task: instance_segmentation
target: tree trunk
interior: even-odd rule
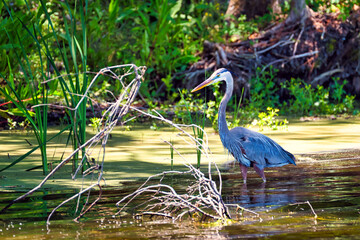
[[[268,13],[270,8],[275,13],[281,13],[281,5],[286,1],[290,1],[290,12],[287,19],[285,23],[287,24],[294,23],[297,21],[301,21],[301,23],[311,15],[311,10],[307,6],[305,0],[230,0],[226,13],[227,17],[227,20],[230,20],[232,16],[236,18],[240,17],[241,14],[245,14],[248,19],[254,18],[256,16],[262,16],[267,13]]]
[[[236,18],[238,18],[242,13],[245,7],[246,1],[247,0],[230,0],[226,13],[227,17],[228,15],[227,19],[230,19],[232,15],[233,16]]]
[[[236,18],[240,17],[241,14],[245,14],[249,20],[250,19],[253,18],[257,16],[262,16],[267,13],[269,13],[269,9],[274,9],[273,6],[280,0],[230,0],[226,13],[227,17],[229,20],[232,16]],[[277,6],[279,5],[278,3]]]
[[[285,22],[286,22],[286,24],[294,23],[298,21],[300,21],[302,25],[306,19],[311,16],[311,11],[307,6],[305,0],[291,0],[290,6],[291,6],[289,15],[288,16]]]

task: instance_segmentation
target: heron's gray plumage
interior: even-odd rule
[[[290,153],[285,150],[278,144],[274,141],[268,137],[264,135],[250,130],[242,127],[238,127],[230,130],[230,138],[225,137],[224,145],[233,155],[240,163],[248,167],[255,163],[261,170],[265,167],[279,167],[291,163],[295,165],[294,156]],[[246,155],[245,162],[243,157],[237,157],[240,155]]]
[[[223,68],[216,71],[205,81],[192,91],[196,91],[217,81],[226,81],[226,92],[219,106],[218,119],[219,134],[223,145],[234,157],[239,163],[247,167],[256,167],[261,170],[262,174],[265,167],[279,167],[290,163],[295,165],[295,157],[270,138],[262,134],[243,127],[237,127],[229,130],[226,121],[226,106],[232,95],[233,89],[233,79],[231,73]]]

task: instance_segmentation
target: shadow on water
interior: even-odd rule
[[[220,239],[239,238],[258,238],[262,237],[271,238],[285,237],[302,239],[310,237],[327,238],[338,236],[349,239],[360,234],[360,158],[347,158],[340,160],[299,161],[298,166],[287,166],[276,169],[270,169],[266,172],[268,183],[263,183],[254,172],[250,172],[247,186],[243,184],[239,168],[236,166],[227,171],[223,170],[223,198],[228,203],[234,203],[258,212],[263,220],[244,218],[237,216],[238,221],[229,225],[201,224],[188,220],[174,224],[168,221],[160,219],[150,219],[146,221],[136,221],[129,215],[119,218],[112,217],[116,211],[115,204],[120,198],[135,190],[142,182],[129,182],[120,189],[105,189],[102,200],[85,218],[81,223],[73,223],[70,219],[75,215],[74,203],[68,205],[57,212],[50,226],[50,232],[47,233],[44,221],[50,210],[66,198],[72,195],[76,191],[41,191],[10,208],[8,212],[0,217],[0,236],[36,239],[59,238],[86,238],[90,237],[95,239],[114,238],[141,239],[170,237],[168,238],[200,238],[207,237]],[[20,194],[19,192],[1,192],[0,197],[0,203],[3,207],[7,202]],[[172,182],[176,185],[184,186],[187,179],[179,179]],[[318,217],[315,217],[306,201],[310,202]],[[93,192],[95,198],[98,192]]]

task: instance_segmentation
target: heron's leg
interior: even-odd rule
[[[263,182],[266,182],[265,174],[264,173],[264,169],[260,169],[256,164],[254,164],[254,168],[255,170],[258,174],[263,180]]]
[[[242,175],[244,182],[245,184],[247,180],[247,167],[239,163],[241,170]]]

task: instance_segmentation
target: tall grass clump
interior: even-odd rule
[[[66,0],[62,2],[48,2],[40,0],[38,5],[32,2],[26,2],[26,19],[4,2],[7,13],[6,24],[1,27],[1,32],[6,33],[7,39],[6,45],[11,53],[11,56],[16,56],[16,62],[8,63],[8,69],[0,76],[5,79],[7,86],[0,91],[6,99],[11,101],[22,115],[30,122],[36,136],[41,154],[44,175],[48,172],[46,147],[47,140],[47,117],[50,96],[65,106],[66,112],[67,126],[58,133],[63,133],[66,129],[70,129],[69,134],[74,149],[83,144],[86,138],[86,113],[87,99],[80,101],[88,86],[87,65],[87,30],[86,23],[88,8],[88,0],[72,2]],[[23,101],[25,96],[20,94],[26,86],[31,98],[30,107]],[[77,154],[73,157],[74,169],[79,165],[78,159],[86,159],[83,152],[81,157]],[[14,77],[12,64],[22,73]],[[11,166],[22,160],[24,155],[11,164]],[[77,111],[71,111],[76,107]]]
[[[186,113],[192,127],[194,137],[198,142],[196,147],[197,161],[197,167],[199,170],[201,163],[201,158],[203,145],[204,135],[204,129],[206,121],[206,116],[205,111],[200,111],[200,109],[196,109],[194,117],[192,113],[194,108],[190,108],[189,101],[185,100],[184,93],[180,91],[181,101],[185,104],[186,112]]]

